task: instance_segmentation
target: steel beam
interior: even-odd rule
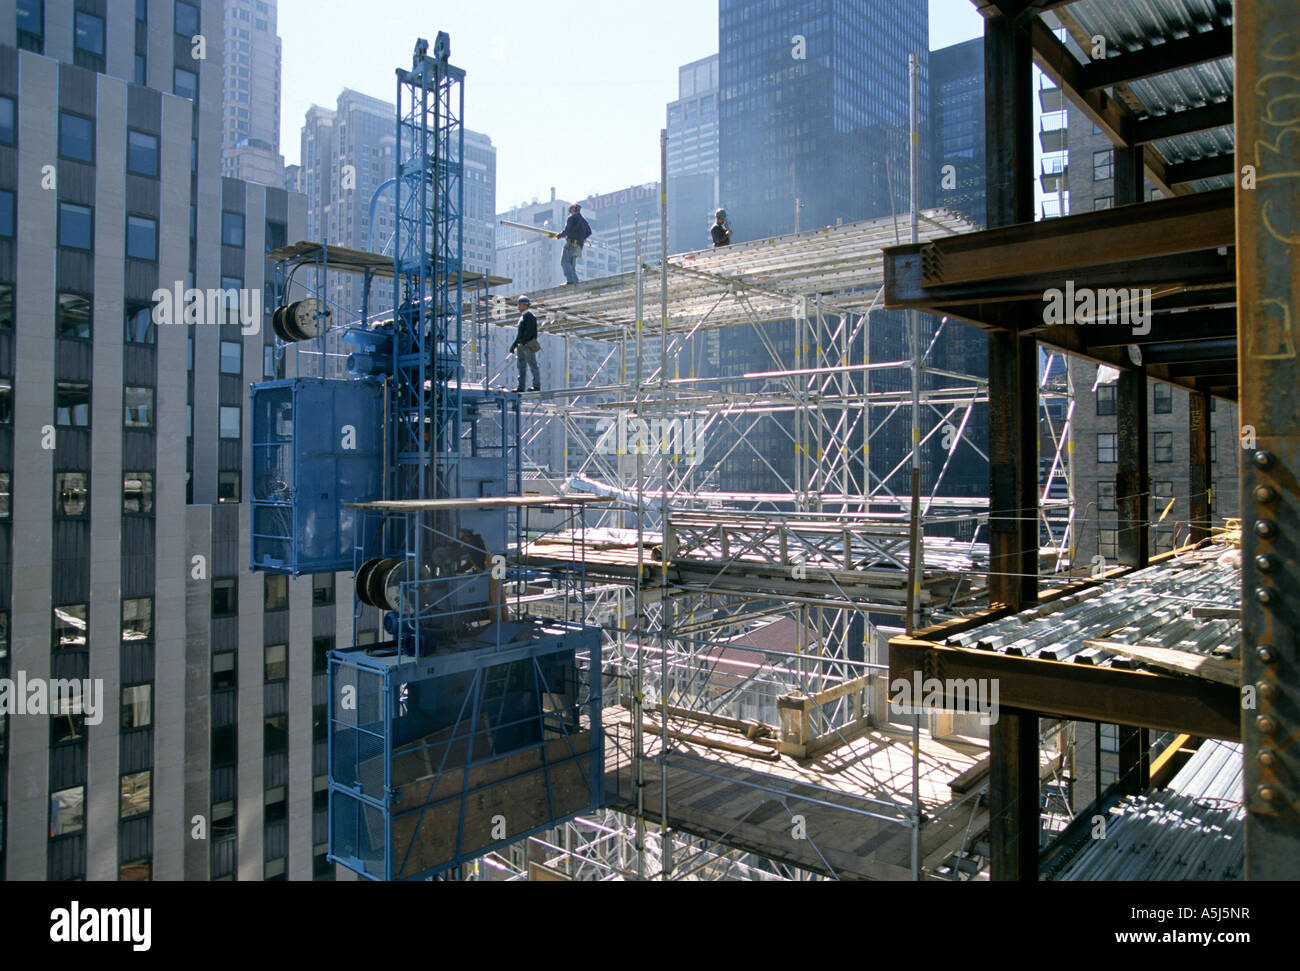
[[[1149,143],[1206,130],[1232,125],[1234,121],[1234,110],[1232,98],[1223,102],[1141,119],[1134,124],[1134,142],[1140,144]]]
[[[1116,478],[1116,496],[1119,516],[1118,551],[1120,564],[1141,569],[1149,563],[1149,455],[1147,373],[1142,367],[1121,372],[1117,389],[1117,420],[1118,468]]]
[[[1094,61],[1082,67],[1080,73],[1081,85],[1084,90],[1093,90],[1173,71],[1210,61],[1232,57],[1232,30],[1224,28],[1218,28],[1167,41],[1158,45]]]
[[[1209,395],[1197,390],[1189,395],[1189,519],[1191,526],[1190,542],[1196,543],[1210,535],[1212,473],[1210,460],[1211,428]]]
[[[890,680],[912,679],[914,672],[944,680],[997,679],[1001,709],[1033,710],[1043,716],[1126,725],[1234,741],[1241,739],[1240,690],[1227,685],[1185,677],[1006,655],[998,652],[949,647],[932,641],[900,636],[890,640]],[[929,631],[922,634],[936,639],[946,631]]]
[[[1255,167],[1256,183],[1237,184],[1241,420],[1244,431],[1253,434],[1255,449],[1245,454],[1241,473],[1243,530],[1242,660],[1244,685],[1255,689],[1244,700],[1242,718],[1245,746],[1246,876],[1256,880],[1300,880],[1300,598],[1300,372],[1296,309],[1300,302],[1300,219],[1294,201],[1300,193],[1300,123],[1293,108],[1300,96],[1300,6],[1292,0],[1258,0],[1235,7],[1238,162]]]
[[[1040,831],[1038,716],[1028,712],[1012,712],[1003,707],[996,724],[990,728],[989,826],[990,832],[990,879],[997,881],[1037,881]]]

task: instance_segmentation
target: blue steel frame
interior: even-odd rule
[[[468,502],[459,509],[376,513],[378,541],[357,544],[353,567],[386,552],[405,562],[398,603],[385,616],[389,643],[329,653],[330,859],[372,879],[413,879],[451,871],[462,863],[602,805],[604,797],[600,630],[569,621],[571,599],[581,602],[582,570],[533,571],[519,567],[461,572],[461,528],[482,533],[481,552],[523,550],[524,533],[519,509],[493,509]],[[397,70],[397,99],[392,370],[387,389],[385,500],[470,499],[522,493],[518,396],[465,387],[465,353],[490,364],[486,298],[465,334],[462,253],[464,72],[448,64],[449,39],[440,33],[431,58],[426,41],[418,42],[410,71]],[[561,580],[565,620],[512,619],[501,586],[494,599],[483,594],[496,581]],[[484,805],[495,799],[528,824],[502,838],[484,839]],[[573,703],[559,707],[544,674],[548,668],[574,687]],[[464,782],[452,796],[434,789],[444,774],[460,772]],[[500,442],[483,442],[487,419],[500,422]],[[441,746],[445,750],[436,770],[418,759]],[[454,846],[444,840],[449,811],[458,819]],[[427,788],[425,805],[403,803],[422,786]],[[500,702],[493,716],[480,703],[489,696]],[[582,701],[580,656],[586,660],[586,695]],[[415,862],[409,856],[418,839],[424,841]],[[490,737],[489,748],[475,747],[478,736]],[[395,846],[403,840],[408,851],[398,860]]]

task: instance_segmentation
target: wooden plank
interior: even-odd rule
[[[571,506],[614,502],[613,497],[574,493],[563,495],[452,498],[427,500],[393,500],[343,504],[345,508],[380,511],[409,512],[467,509],[560,506]]]
[[[1106,640],[1088,640],[1084,642],[1086,647],[1102,649],[1144,662],[1153,666],[1226,685],[1237,687],[1241,686],[1241,661],[1201,655],[1167,648],[1129,644]]]

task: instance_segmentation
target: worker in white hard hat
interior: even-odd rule
[[[518,393],[526,391],[526,369],[531,369],[534,380],[531,391],[540,391],[540,377],[536,355],[540,348],[537,319],[530,309],[531,301],[527,295],[521,295],[516,302],[520,312],[516,338],[508,351],[516,355],[519,374]]]

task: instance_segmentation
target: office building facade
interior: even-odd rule
[[[224,20],[224,59],[222,137],[222,175],[276,187],[283,185],[284,158],[280,153],[281,43],[277,30],[277,0],[223,0]]]
[[[136,4],[23,0],[0,18],[0,637],[0,677],[62,689],[50,711],[8,711],[0,716],[0,877],[7,879],[309,879],[334,875],[325,861],[324,649],[354,632],[347,574],[289,579],[249,573],[248,384],[294,371],[292,355],[278,360],[269,326],[266,250],[305,233],[306,200],[285,190],[222,177],[222,4],[217,0],[143,0]],[[194,59],[191,39],[208,37],[207,59]],[[363,615],[359,627],[376,637],[377,617]]]

